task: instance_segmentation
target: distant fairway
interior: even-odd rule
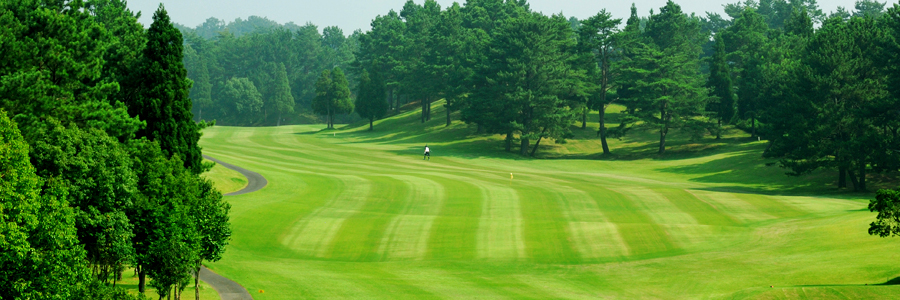
[[[256,299],[345,298],[448,298],[455,299],[542,298],[725,298],[900,298],[900,286],[872,286],[900,276],[900,241],[867,236],[866,229],[875,216],[866,210],[868,195],[809,195],[809,191],[828,191],[820,178],[788,178],[778,167],[766,167],[759,155],[765,144],[732,142],[698,154],[679,154],[678,150],[706,146],[674,141],[672,155],[665,160],[635,157],[647,143],[638,136],[626,141],[610,140],[624,158],[612,160],[576,159],[595,156],[594,140],[547,146],[546,155],[572,159],[529,160],[502,152],[498,137],[467,137],[472,130],[459,122],[446,129],[440,116],[426,125],[416,124],[416,111],[376,123],[376,132],[367,132],[365,127],[319,133],[322,126],[287,126],[272,128],[213,127],[206,130],[201,142],[206,154],[264,175],[269,186],[255,193],[230,197],[234,236],[224,258],[209,268],[244,285]],[[424,162],[420,153],[425,143],[432,147],[434,158]]]

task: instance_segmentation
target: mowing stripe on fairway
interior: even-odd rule
[[[576,263],[581,262],[581,255],[574,249],[568,229],[569,225],[565,217],[558,193],[545,189],[528,186],[518,188],[519,195],[523,211],[526,252],[531,260],[541,263]]]
[[[344,221],[331,243],[327,258],[355,261],[377,261],[380,257],[376,250],[388,226],[396,212],[400,211],[409,197],[409,187],[396,179],[380,176],[382,177],[366,177],[372,184],[371,192],[367,197],[364,205],[354,214]]]
[[[438,182],[444,186],[446,196],[438,217],[434,221],[428,242],[428,248],[427,257],[431,259],[459,259],[470,260],[476,257],[476,245],[478,222],[481,216],[482,200],[480,190],[471,184],[441,177]]]
[[[522,218],[519,198],[515,190],[505,186],[488,184],[482,180],[475,184],[481,188],[483,203],[481,211],[481,216],[477,233],[478,248],[478,258],[496,260],[518,260],[526,257],[524,240],[522,236]]]
[[[677,251],[678,249],[668,234],[660,225],[655,223],[639,206],[626,196],[608,189],[597,186],[588,186],[579,189],[586,191],[594,198],[604,215],[616,225],[621,236],[627,245],[630,256],[642,256],[659,253]]]
[[[396,215],[391,219],[380,240],[376,250],[382,260],[419,260],[425,257],[432,226],[445,200],[444,186],[433,181],[419,177],[402,175],[394,175],[395,179],[403,182],[409,187],[410,191],[395,211]]]
[[[312,256],[322,257],[327,256],[328,246],[346,219],[351,216],[364,204],[372,185],[368,180],[355,176],[334,176],[342,181],[341,185],[333,187],[342,192],[334,197],[327,203],[296,224],[284,240],[287,246],[300,253]]]
[[[739,225],[739,222],[730,216],[718,210],[707,202],[702,201],[692,194],[683,189],[665,188],[655,188],[654,191],[665,196],[667,198],[682,211],[691,215],[696,219],[698,223],[706,225],[723,226],[734,226]]]
[[[778,218],[795,218],[806,214],[806,213],[789,204],[787,204],[767,196],[759,194],[733,194],[738,198],[758,208],[759,210],[764,211]]]
[[[679,247],[686,248],[701,240],[700,238],[710,236],[710,232],[704,227],[698,226],[697,220],[689,214],[682,211],[666,197],[648,188],[633,186],[635,187],[619,187],[612,190],[627,196],[647,214],[654,222],[664,229],[668,236],[674,240]]]
[[[596,201],[586,192],[567,186],[549,185],[557,191],[565,219],[569,222],[568,227],[573,245],[578,251],[583,259],[587,261],[599,258],[622,257],[628,255],[628,249],[617,228],[603,213],[598,206]]]
[[[743,224],[758,222],[775,218],[776,217],[758,209],[757,207],[740,199],[732,193],[716,192],[690,189],[692,190],[685,190],[701,200],[711,204],[721,211],[726,213]]]

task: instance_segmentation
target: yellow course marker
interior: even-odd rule
[[[510,186],[513,178],[513,173],[510,173]]]

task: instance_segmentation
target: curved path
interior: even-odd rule
[[[227,278],[221,276],[202,266],[199,275],[200,279],[214,288],[219,293],[221,300],[252,300],[253,298],[245,288],[239,284]],[[228,196],[245,194],[257,191],[263,188],[267,185],[267,180],[259,174],[231,164],[226,163],[206,155],[202,156],[223,166],[229,169],[235,170],[245,176],[248,181],[248,185],[242,189],[238,191],[226,194]]]
[[[248,180],[248,185],[242,189],[238,191],[226,194],[224,195],[227,196],[238,195],[245,194],[257,191],[263,188],[267,185],[267,180],[262,176],[258,173],[250,171],[234,165],[226,163],[206,155],[203,155],[204,158],[208,159],[217,163],[229,169],[235,170],[245,176]]]

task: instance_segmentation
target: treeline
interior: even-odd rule
[[[238,19],[226,25],[222,21],[212,18],[193,29],[181,27],[184,37],[184,58],[189,77],[194,83],[190,96],[194,101],[193,112],[197,120],[216,120],[217,124],[249,126],[267,126],[301,122],[317,122],[318,118],[312,112],[312,103],[315,96],[315,85],[320,72],[337,68],[345,68],[353,61],[358,42],[359,32],[346,36],[339,27],[326,27],[321,34],[315,25],[309,24],[298,26],[292,23],[281,25],[264,18],[252,17],[245,21]],[[339,116],[344,121],[358,120],[347,117],[349,111]]]
[[[203,125],[193,122],[189,92],[191,85],[183,65],[182,35],[176,30],[162,6],[154,13],[152,26],[145,30],[123,0],[77,0],[63,1],[27,0],[19,1],[0,1],[0,194],[0,299],[141,299],[116,286],[128,266],[139,276],[139,292],[144,293],[148,276],[161,297],[179,297],[192,280],[194,284],[202,262],[219,260],[230,237],[228,205],[216,189],[199,175],[212,166],[203,163],[198,142]]]
[[[359,47],[353,67],[367,78],[356,94],[357,106],[397,108],[399,99],[405,97],[421,102],[422,122],[431,119],[431,102],[446,98],[449,125],[451,112],[460,111],[463,122],[477,124],[479,132],[505,135],[508,152],[518,140],[520,154],[533,156],[543,138],[562,141],[571,136],[570,125],[580,118],[584,129],[588,111],[599,111],[599,133],[604,153],[609,154],[608,137],[621,137],[637,127],[659,132],[659,154],[665,153],[667,133],[676,128],[696,138],[712,135],[719,139],[723,126],[734,125],[771,143],[764,155],[782,158],[781,163],[796,175],[822,168],[837,169],[841,188],[849,181],[856,190],[866,190],[866,173],[897,170],[900,165],[898,82],[898,42],[900,10],[897,5],[885,12],[885,3],[868,0],[857,1],[853,14],[842,8],[827,17],[813,0],[766,0],[725,5],[727,16],[707,13],[705,17],[686,14],[672,1],[646,18],[638,18],[636,6],[624,24],[604,10],[586,20],[567,19],[560,15],[547,16],[530,11],[526,1],[474,0],[442,9],[434,0],[419,5],[409,0],[399,14],[392,11],[372,20],[372,30],[359,37]],[[626,107],[617,127],[605,124],[605,110],[614,103]],[[383,116],[384,112],[358,111],[362,117],[373,119]]]

